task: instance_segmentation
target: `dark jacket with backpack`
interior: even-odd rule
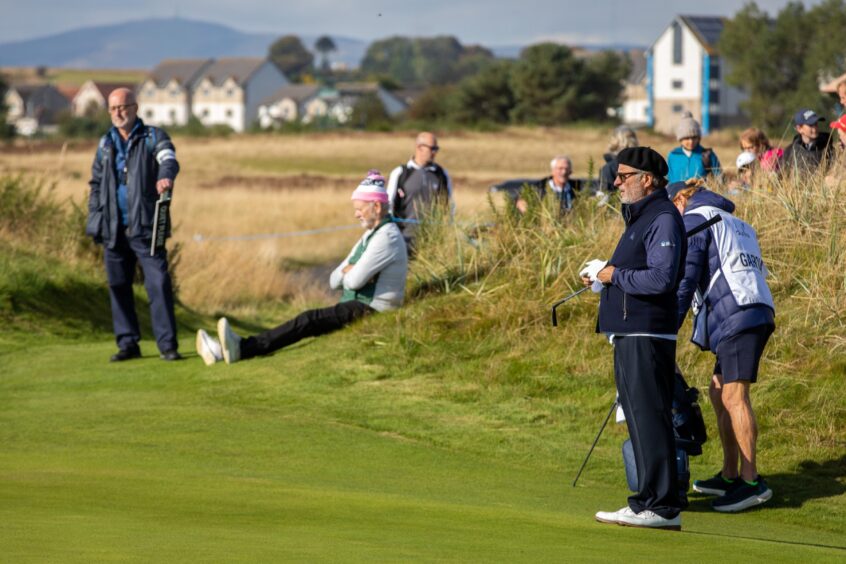
[[[156,201],[160,198],[155,185],[159,179],[175,179],[180,167],[175,157],[175,149],[169,137],[161,128],[145,126],[138,117],[141,126],[135,128],[127,141],[126,174],[128,223],[125,227],[129,237],[151,238]],[[118,231],[122,225],[117,198],[117,190],[119,183],[118,172],[115,166],[116,150],[111,131],[101,138],[92,166],[86,234],[109,248],[114,248]]]
[[[391,174],[388,187],[392,215],[399,220],[397,223],[407,242],[413,240],[416,230],[416,224],[421,220],[424,213],[434,207],[439,207],[449,217],[452,211],[451,207],[452,201],[451,182],[447,173],[438,163],[431,163],[420,167],[412,166],[412,160],[408,163],[396,168]]]
[[[640,333],[673,335],[677,333],[677,291],[682,277],[687,245],[682,218],[668,198],[667,190],[660,188],[636,203],[621,205],[626,228],[609,262],[615,269],[610,283],[601,291],[597,332],[624,334]]]
[[[751,305],[742,307],[738,305],[727,282],[723,276],[719,276],[707,296],[705,305],[708,309],[707,326],[711,350],[715,351],[721,340],[748,329],[761,326],[775,326],[773,310],[764,305]],[[678,290],[679,313],[678,326],[682,324],[697,289],[704,294],[712,278],[721,268],[721,260],[711,229],[706,229],[688,239],[688,249],[684,269],[684,276]],[[704,222],[703,216],[689,212],[703,206],[711,206],[732,214],[735,209],[734,203],[719,194],[706,190],[693,193],[683,217],[686,230],[690,230]]]
[[[807,146],[803,143],[801,135],[797,134],[789,145],[785,150],[781,161],[783,165],[783,170],[794,170],[808,172],[813,172],[824,162],[829,165],[834,156],[834,145],[831,141],[831,137],[829,133],[821,132],[815,140]]]

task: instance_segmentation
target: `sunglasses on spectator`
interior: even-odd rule
[[[439,146],[437,145],[429,146],[431,145],[422,144],[417,145],[423,147],[430,149],[433,152],[438,152],[439,150]]]

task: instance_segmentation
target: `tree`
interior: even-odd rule
[[[328,57],[329,53],[337,51],[337,47],[334,41],[328,36],[325,35],[320,37],[316,40],[314,48],[321,54],[321,69],[323,73],[328,74],[330,71],[330,65]]]
[[[481,122],[487,122],[503,124],[508,122],[510,118],[510,113],[515,103],[515,98],[510,82],[510,73],[514,63],[510,61],[503,60],[487,66],[476,75],[466,78],[458,85],[454,102],[454,117],[459,123],[474,124]]]
[[[372,93],[367,93],[359,98],[353,107],[349,122],[352,127],[364,129],[375,130],[388,129],[392,121],[383,104],[376,94]]]
[[[3,101],[4,101],[7,87],[2,76],[0,76],[0,139],[9,139],[14,137],[15,129],[13,125],[6,122],[7,108]]]
[[[408,38],[396,36],[384,40],[373,42],[369,47],[361,65],[362,73],[369,75],[388,76],[397,82],[407,86],[427,86],[453,84],[474,73],[494,61],[493,54],[487,49],[477,46],[464,47],[456,38],[449,36],[442,36],[431,38]]]
[[[800,2],[790,2],[773,19],[753,2],[746,4],[725,26],[719,42],[720,53],[729,64],[731,70],[725,79],[731,84],[744,90],[749,95],[742,107],[756,125],[777,135],[792,130],[791,116],[800,108],[825,109],[832,102],[819,92],[819,80],[846,73],[846,53],[842,46],[842,33],[846,26],[846,3],[842,0],[826,0],[808,11]]]
[[[293,80],[299,80],[304,75],[312,71],[314,56],[303,45],[300,39],[295,35],[287,35],[278,39],[270,46],[268,56],[287,77]]]

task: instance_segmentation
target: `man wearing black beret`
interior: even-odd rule
[[[626,419],[636,461],[639,491],[630,497],[627,506],[615,512],[597,512],[596,519],[601,522],[631,526],[680,530],[681,526],[676,461],[671,409],[677,333],[677,291],[684,272],[683,267],[687,249],[683,219],[669,200],[665,188],[668,165],[660,154],[648,147],[626,148],[618,154],[619,167],[614,184],[619,190],[626,229],[608,263],[596,261],[582,272],[583,281],[601,290],[597,331],[606,334],[614,347],[615,380],[620,402]]]

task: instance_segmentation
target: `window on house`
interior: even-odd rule
[[[179,89],[175,88],[171,88],[170,93],[171,97],[175,97],[179,95]]]
[[[175,123],[176,119],[176,111],[172,109],[169,112],[169,117],[171,121]]]
[[[203,95],[205,96],[209,96],[210,92],[211,91],[207,88],[204,88],[203,91]]]
[[[154,113],[152,109],[148,109],[146,110],[145,111],[145,116],[148,120],[153,118]]]
[[[673,31],[673,64],[682,64],[683,60],[683,56],[682,39],[683,39],[682,28],[678,21],[674,21],[672,25]]]
[[[232,109],[227,109],[225,112],[225,114],[227,118],[231,118],[233,116],[233,112]]]
[[[230,88],[229,87],[226,91],[226,95],[229,97],[235,96],[234,95],[234,89]]]
[[[672,107],[672,112],[675,113],[680,113],[684,111],[684,106],[681,104],[674,104]]]
[[[155,88],[152,88],[152,87],[148,89],[147,94],[150,97],[154,97],[156,93],[156,92]]]
[[[202,112],[202,117],[208,117],[210,113],[208,108],[204,108]]]
[[[721,77],[721,68],[719,62],[715,62],[712,60],[709,70],[709,75],[712,80],[719,80]]]
[[[709,99],[710,103],[715,104],[719,104],[720,102],[720,90],[718,89],[711,89],[709,92]]]
[[[721,120],[719,115],[711,115],[710,120],[710,129],[719,129],[721,126]]]
[[[675,90],[681,90],[683,87],[683,81],[681,80],[673,80],[672,83],[672,88]]]

